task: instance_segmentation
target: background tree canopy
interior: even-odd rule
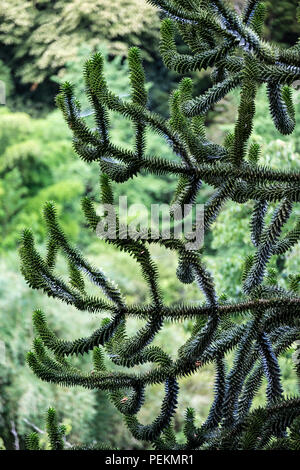
[[[13,65],[22,64],[15,72],[22,83],[41,83],[59,69],[64,68],[65,64],[77,55],[78,50],[83,43],[89,44],[90,48],[97,48],[104,40],[108,41],[110,53],[127,55],[128,44],[140,45],[144,36],[152,41],[158,37],[159,22],[156,10],[144,1],[136,0],[87,0],[83,2],[79,0],[75,0],[71,2],[63,0],[55,1],[50,0],[32,1],[13,0],[2,2],[0,16],[1,21],[0,32],[0,40],[4,48],[11,57]]]

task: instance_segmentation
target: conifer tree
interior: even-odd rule
[[[39,310],[34,312],[33,321],[37,333],[32,350],[28,355],[28,365],[41,380],[65,386],[77,386],[106,391],[134,437],[159,449],[300,449],[300,396],[285,396],[278,358],[299,339],[299,274],[290,276],[290,288],[285,290],[267,270],[270,259],[288,252],[300,240],[299,221],[291,231],[285,233],[285,226],[300,199],[300,172],[288,169],[280,170],[259,164],[261,149],[251,138],[257,90],[262,84],[266,85],[272,119],[280,134],[291,135],[296,125],[291,84],[300,79],[300,43],[286,50],[264,42],[261,36],[265,12],[264,4],[259,0],[248,0],[241,15],[223,0],[148,0],[164,13],[161,28],[161,53],[166,66],[184,76],[178,87],[170,97],[170,118],[166,120],[147,109],[147,93],[140,51],[133,47],[129,53],[131,96],[127,101],[109,91],[105,78],[105,68],[102,56],[97,54],[87,61],[84,72],[87,94],[94,112],[96,129],[88,128],[70,82],[62,86],[57,102],[74,136],[74,149],[86,163],[97,161],[100,167],[102,204],[113,204],[114,198],[112,182],[121,183],[131,178],[138,178],[141,172],[176,175],[179,181],[171,206],[195,205],[202,181],[216,189],[204,208],[204,227],[207,232],[228,200],[240,205],[252,200],[253,210],[250,227],[254,254],[245,260],[242,279],[244,299],[240,302],[229,302],[223,292],[216,292],[214,275],[203,262],[203,249],[187,249],[186,240],[173,237],[158,239],[141,230],[136,237],[122,237],[128,228],[116,217],[116,239],[103,236],[104,240],[131,255],[140,266],[143,278],[149,289],[150,303],[141,305],[128,305],[122,292],[102,271],[91,264],[68,240],[60,226],[54,203],[45,204],[44,212],[49,238],[45,258],[38,252],[30,229],[23,232],[20,252],[23,275],[30,286],[85,312],[107,312],[110,316],[88,337],[70,341],[59,338],[48,325],[46,314]],[[180,390],[180,378],[197,373],[207,363],[215,364],[215,397],[206,420],[199,428],[196,424],[197,410],[186,409],[184,445],[177,442],[173,426]],[[178,255],[177,277],[184,284],[196,283],[207,300],[200,306],[186,304],[166,306],[161,290],[158,270],[148,247],[156,243]],[[210,141],[205,133],[205,116],[212,107],[232,90],[240,87],[240,100],[234,132],[227,135],[222,146]],[[192,319],[195,327],[174,361],[161,347],[150,345],[167,320],[177,321]],[[110,139],[109,115],[111,111],[129,119],[135,128],[135,147],[131,150],[117,147]],[[164,384],[165,393],[160,412],[151,424],[143,425],[136,416],[144,404],[146,388],[153,384]],[[148,155],[145,137],[147,127],[164,137],[174,152],[174,160]],[[213,85],[201,96],[193,97],[193,81],[188,76],[189,72],[211,68]],[[49,410],[47,424],[52,448],[63,448],[63,429],[57,425],[55,413]],[[96,231],[101,218],[90,199],[84,198],[82,208],[91,230]],[[54,271],[58,251],[65,256],[69,264],[70,282],[66,283]],[[72,365],[72,357],[91,353],[93,360],[93,372],[87,373]],[[126,320],[132,317],[145,320],[145,325],[133,336],[127,337]],[[267,382],[265,407],[251,406],[265,376]],[[191,51],[189,55],[177,51],[175,38],[179,33]],[[100,289],[107,299],[89,295],[86,286],[89,281]],[[38,449],[37,435],[28,437],[29,449]],[[226,354],[234,350],[233,365],[226,364]],[[147,363],[151,365],[150,371],[141,372],[138,366]],[[118,367],[110,371],[107,360]],[[296,372],[300,379],[300,365],[295,364]],[[269,212],[275,206],[271,219]]]

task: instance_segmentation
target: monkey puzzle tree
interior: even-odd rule
[[[118,287],[71,245],[61,228],[53,202],[45,205],[44,214],[49,236],[46,257],[42,257],[35,247],[33,236],[29,230],[24,231],[20,250],[23,273],[28,284],[83,311],[110,314],[90,337],[69,341],[60,339],[50,328],[43,312],[35,310],[33,320],[38,335],[27,360],[35,374],[43,380],[66,386],[80,386],[107,391],[135,438],[150,443],[157,449],[299,449],[300,398],[284,396],[278,359],[299,337],[299,274],[290,277],[290,288],[286,291],[266,270],[271,257],[286,254],[299,240],[300,224],[286,232],[285,226],[300,199],[300,173],[288,168],[282,171],[259,164],[261,149],[251,138],[257,88],[266,83],[271,115],[278,131],[287,136],[293,132],[295,124],[291,85],[300,78],[300,44],[284,50],[266,43],[261,37],[265,8],[260,0],[248,0],[241,17],[222,0],[149,0],[150,4],[158,7],[166,14],[161,27],[161,53],[167,67],[181,74],[212,67],[212,86],[206,93],[193,98],[192,80],[185,76],[170,97],[170,118],[166,120],[148,110],[144,73],[139,50],[133,47],[129,53],[131,98],[125,101],[110,91],[106,83],[102,56],[98,53],[86,63],[84,73],[87,93],[94,113],[96,129],[88,129],[71,84],[65,82],[56,101],[74,135],[74,149],[87,163],[97,161],[100,167],[102,203],[113,206],[114,198],[111,181],[121,183],[144,172],[177,175],[178,185],[170,208],[174,222],[178,219],[178,208],[195,205],[202,180],[216,190],[204,207],[204,230],[209,231],[226,201],[242,204],[253,201],[253,213],[250,226],[253,244],[253,255],[245,260],[243,276],[244,301],[229,303],[224,292],[216,292],[213,275],[203,263],[203,249],[188,247],[185,239],[174,236],[156,238],[148,229],[131,236],[116,212],[116,238],[108,231],[102,235],[104,240],[134,257],[149,288],[150,302],[142,305],[128,305]],[[186,442],[177,443],[172,423],[177,408],[180,378],[197,372],[208,362],[213,362],[216,370],[215,397],[206,420],[199,428],[195,423],[195,410],[187,409],[184,431]],[[197,283],[205,298],[203,305],[166,305],[160,286],[159,274],[149,249],[150,244],[157,244],[178,254],[177,278],[184,284]],[[222,146],[211,141],[206,136],[204,119],[211,107],[238,86],[242,90],[234,133],[227,135]],[[194,326],[189,338],[173,360],[161,347],[151,344],[167,320],[179,321],[193,319]],[[111,111],[129,119],[135,128],[135,147],[131,150],[117,147],[109,137],[109,115]],[[151,424],[143,425],[136,417],[145,400],[145,388],[153,384],[165,384],[165,393],[160,412]],[[174,152],[174,160],[147,154],[146,137],[147,127],[164,137]],[[90,228],[96,231],[104,216],[98,215],[91,199],[85,198],[81,204]],[[56,426],[54,412],[50,410],[47,422],[54,448],[63,448],[63,429]],[[71,364],[69,357],[91,353],[93,357],[93,371],[87,374]],[[65,256],[69,264],[70,282],[66,283],[54,272],[57,252]],[[253,409],[252,404],[265,376],[267,380],[266,406]],[[126,334],[126,320],[133,317],[144,320],[145,324],[133,337]],[[180,33],[191,53],[181,55],[176,48],[175,35]],[[106,299],[88,293],[87,280],[103,291]],[[234,349],[233,365],[226,365],[226,354]],[[29,439],[29,448],[39,448],[34,434]],[[107,357],[115,365],[112,372],[107,366]],[[147,363],[152,366],[145,372],[139,366]],[[296,363],[298,378],[300,370]]]

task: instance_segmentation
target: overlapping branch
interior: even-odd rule
[[[84,311],[110,314],[89,337],[62,341],[50,328],[42,311],[35,311],[34,323],[38,336],[28,357],[28,364],[42,380],[68,386],[79,386],[107,391],[135,438],[151,442],[156,448],[191,449],[261,449],[272,445],[272,438],[293,448],[298,438],[295,423],[300,414],[299,398],[286,398],[283,393],[278,357],[299,337],[300,299],[297,292],[299,277],[293,277],[289,291],[268,282],[267,267],[272,256],[284,254],[298,243],[300,237],[299,224],[282,236],[296,203],[300,201],[300,172],[290,169],[278,170],[258,164],[259,146],[251,142],[257,88],[263,83],[267,85],[271,116],[278,131],[285,135],[293,133],[296,121],[291,84],[300,78],[300,57],[298,48],[283,50],[265,42],[261,37],[265,9],[260,0],[248,0],[242,16],[221,0],[148,0],[165,14],[161,30],[161,53],[166,66],[182,74],[213,67],[213,84],[203,95],[194,98],[191,78],[184,77],[170,98],[170,120],[148,110],[144,73],[140,51],[133,47],[129,53],[131,96],[126,102],[110,91],[106,82],[103,59],[100,53],[87,61],[84,72],[87,94],[94,111],[96,129],[89,129],[82,115],[71,84],[66,82],[56,100],[73,134],[75,151],[86,162],[98,161],[101,172],[101,197],[103,205],[114,203],[112,182],[121,183],[146,171],[157,175],[170,174],[178,176],[178,185],[172,201],[171,216],[177,218],[173,206],[195,205],[202,181],[216,190],[204,207],[204,230],[210,230],[227,201],[242,204],[250,200],[255,204],[250,226],[255,255],[246,259],[244,273],[244,298],[238,302],[223,302],[215,286],[213,275],[205,265],[201,250],[187,250],[185,240],[155,238],[147,231],[125,239],[122,235],[127,229],[116,214],[116,238],[105,236],[104,240],[131,255],[139,265],[150,294],[150,302],[145,305],[127,305],[124,293],[97,268],[93,266],[68,241],[60,226],[53,203],[46,204],[44,212],[49,237],[45,259],[37,252],[32,235],[28,230],[24,231],[21,247],[22,271],[29,285]],[[204,365],[211,362],[216,366],[215,397],[207,419],[200,428],[195,427],[193,410],[187,409],[185,427],[186,445],[178,445],[171,426],[178,402],[179,379],[196,372]],[[160,287],[159,274],[148,247],[155,242],[178,256],[177,278],[184,284],[196,283],[206,299],[202,305],[166,305]],[[241,99],[234,131],[221,145],[208,140],[205,131],[205,114],[232,90],[241,87]],[[173,360],[161,347],[150,345],[167,320],[180,321],[193,320],[194,326],[190,336]],[[117,147],[110,139],[109,112],[117,113],[131,122],[135,132],[135,143],[132,150]],[[146,386],[164,383],[165,394],[159,415],[148,425],[141,424],[136,415],[144,404]],[[174,160],[147,154],[146,135],[147,127],[164,138],[174,153]],[[86,354],[93,350],[94,370],[85,374],[72,366],[67,356]],[[268,406],[249,412],[253,399],[266,375]],[[102,217],[96,214],[91,200],[85,197],[82,206],[89,225],[95,232]],[[68,260],[70,277],[68,284],[55,273],[56,258],[59,251]],[[127,337],[125,325],[130,316],[147,321],[133,336]],[[190,49],[190,54],[180,54],[175,44],[178,32]],[[87,281],[99,288],[106,298],[88,296]],[[232,367],[227,371],[224,357],[234,349],[235,353]],[[59,445],[61,436],[56,425],[50,423],[49,428]],[[277,203],[271,222],[266,222],[270,203]],[[147,363],[151,366],[147,372],[135,373],[135,367]],[[33,435],[28,444],[34,449],[39,444]],[[119,371],[123,366],[134,370],[130,373]],[[289,427],[291,438],[285,433]]]

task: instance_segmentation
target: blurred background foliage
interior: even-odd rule
[[[15,427],[23,447],[25,434],[35,426],[43,429],[45,409],[54,405],[68,429],[67,439],[74,444],[81,442],[105,441],[118,448],[136,448],[141,445],[135,442],[121,423],[121,419],[102,392],[96,393],[84,390],[60,388],[40,382],[25,365],[25,354],[30,348],[33,336],[31,314],[35,308],[42,308],[60,336],[72,338],[85,335],[99,325],[99,317],[85,315],[29,289],[20,275],[17,256],[18,238],[23,227],[31,227],[37,236],[42,250],[45,234],[41,213],[42,204],[48,200],[55,200],[63,227],[72,240],[121,287],[130,303],[146,302],[147,294],[136,265],[131,258],[98,240],[87,229],[80,208],[80,200],[86,194],[98,201],[98,165],[88,165],[79,160],[72,148],[71,136],[54,104],[54,97],[62,80],[74,82],[84,110],[89,111],[88,103],[84,96],[82,69],[85,60],[93,51],[100,50],[105,54],[106,77],[112,90],[124,97],[128,94],[127,51],[130,46],[139,44],[143,53],[150,94],[149,106],[153,110],[168,116],[168,94],[182,78],[164,69],[158,53],[159,21],[158,13],[143,0],[104,0],[40,1],[2,0],[0,8],[0,79],[6,84],[6,106],[0,107],[0,343],[0,448],[14,449],[14,437],[10,430]],[[241,296],[240,279],[244,257],[252,252],[248,232],[250,205],[228,204],[205,240],[204,253],[209,268],[215,275],[219,294],[236,300]],[[299,125],[291,138],[283,138],[276,130],[268,114],[268,106],[264,89],[260,89],[253,138],[262,148],[262,162],[277,168],[299,166],[300,130]],[[146,175],[117,186],[117,196],[127,195],[129,204],[142,203],[149,207],[151,203],[169,203],[176,182],[171,178]],[[213,396],[214,366],[205,366],[198,375],[183,380],[177,430],[181,428],[184,410],[188,405],[196,408],[199,418],[204,420]],[[282,45],[293,45],[299,33],[295,15],[298,0],[286,0],[278,2],[267,1],[269,10],[265,33],[269,39]],[[200,304],[204,300],[195,287],[182,285],[175,276],[176,259],[157,246],[151,250],[161,273],[161,286],[167,303],[173,304],[183,300]],[[232,94],[211,111],[207,121],[207,130],[213,140],[220,142],[233,127],[239,94]],[[178,325],[167,325],[156,339],[172,356],[184,341],[191,327],[189,321]],[[286,286],[289,274],[299,271],[299,246],[272,266],[272,276],[279,274],[282,284]],[[133,133],[127,121],[111,114],[111,132],[115,143],[131,148]],[[159,409],[163,392],[160,387],[152,387],[147,394],[147,406],[143,407],[142,421],[149,422]],[[289,359],[292,351],[281,359],[286,393],[291,394],[296,390],[296,379]],[[149,132],[147,136],[149,153],[171,156],[171,152],[161,137]],[[209,72],[194,74],[196,93],[206,89],[210,82]],[[198,203],[205,202],[211,193],[211,188],[203,184]],[[297,114],[300,115],[300,95],[296,90]],[[81,366],[89,370],[89,358],[83,358]],[[61,259],[61,275],[67,275],[67,268]],[[140,324],[132,321],[129,327],[133,333]],[[236,0],[235,7],[240,8],[244,1]],[[262,390],[256,403],[262,403]],[[296,223],[294,217],[290,222],[289,229]],[[45,448],[49,445],[44,437]]]

